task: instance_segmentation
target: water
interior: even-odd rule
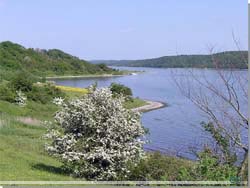
[[[205,132],[200,124],[200,122],[207,119],[198,108],[183,95],[177,87],[173,79],[173,74],[178,73],[178,78],[185,80],[185,76],[188,70],[184,69],[170,69],[148,68],[131,68],[125,67],[119,69],[124,69],[145,71],[144,73],[140,73],[136,75],[131,75],[118,77],[98,78],[90,78],[55,80],[58,85],[61,85],[77,87],[86,87],[96,82],[98,83],[98,87],[103,87],[108,86],[113,82],[121,83],[131,88],[134,96],[144,99],[156,101],[161,101],[167,103],[167,107],[142,114],[142,122],[145,127],[149,128],[150,134],[148,138],[151,142],[145,145],[145,150],[157,150],[165,153],[184,157],[194,159],[195,157],[191,149],[201,149],[202,145],[210,140],[209,135]],[[204,70],[200,69],[195,71],[198,73],[206,72],[210,80],[217,81],[214,70]],[[238,71],[238,74],[247,74],[247,71]]]

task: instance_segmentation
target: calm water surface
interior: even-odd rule
[[[145,99],[164,102],[168,104],[168,107],[145,113],[142,116],[142,122],[145,127],[149,128],[150,134],[148,138],[151,142],[145,145],[145,150],[157,150],[166,153],[194,159],[194,154],[190,151],[193,149],[200,149],[204,143],[208,142],[210,137],[207,133],[205,133],[200,124],[201,121],[206,120],[205,116],[186,98],[182,95],[173,80],[173,72],[180,69],[139,68],[133,68],[125,67],[121,69],[146,71],[140,74],[117,77],[99,78],[87,78],[75,79],[55,80],[58,85],[78,87],[86,87],[96,82],[98,83],[98,87],[103,87],[108,86],[113,82],[121,83],[131,88],[135,97],[139,97]],[[210,79],[215,79],[214,72],[213,70],[197,70],[198,72],[207,71]],[[247,74],[247,71],[239,71],[239,74]],[[185,73],[185,69],[180,70]],[[182,73],[178,76],[181,77]],[[184,76],[182,79],[186,79]]]

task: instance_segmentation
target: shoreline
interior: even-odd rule
[[[98,78],[113,77],[130,76],[145,72],[146,71],[127,71],[120,74],[98,74],[94,75],[96,74],[82,75],[73,75],[57,76],[50,76],[44,77],[49,80],[58,79],[64,79],[81,78]]]
[[[145,113],[151,111],[166,107],[169,106],[166,103],[157,101],[143,100],[147,102],[147,104],[143,106],[135,108],[132,109],[132,111]]]
[[[110,74],[96,75],[81,75],[71,76],[73,75],[65,76],[51,76],[45,78],[51,80],[56,79],[64,79],[79,78],[92,78],[107,77],[117,77],[131,75],[133,74],[129,73],[128,74],[124,74],[114,75]]]

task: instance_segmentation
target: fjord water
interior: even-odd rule
[[[98,87],[107,87],[113,82],[124,84],[132,89],[134,97],[138,97],[142,99],[164,102],[168,105],[167,107],[148,112],[142,115],[142,124],[149,129],[150,134],[147,137],[150,142],[145,145],[146,150],[160,151],[171,155],[175,155],[192,159],[196,159],[192,151],[201,149],[202,145],[210,141],[210,137],[204,130],[200,124],[202,121],[206,121],[206,118],[202,112],[179,91],[173,79],[173,75],[175,72],[179,72],[178,77],[181,79],[186,79],[185,74],[188,70],[186,69],[171,69],[149,68],[119,67],[119,69],[127,70],[146,71],[135,75],[130,75],[117,77],[83,78],[53,80],[59,85],[78,87],[87,87],[96,82],[98,83]],[[197,69],[195,73],[202,73],[206,71],[207,78],[216,81],[216,75],[215,70]],[[247,75],[247,71],[243,70],[244,71],[237,71],[237,74],[243,74]]]

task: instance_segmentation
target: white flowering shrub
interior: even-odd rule
[[[124,108],[123,103],[124,99],[120,97],[116,98],[112,98],[112,93],[109,88],[93,89],[90,88],[90,93],[81,98],[70,101],[61,105],[61,110],[56,113],[55,117],[56,125],[48,130],[48,134],[46,135],[51,141],[46,147],[47,151],[51,154],[58,157],[64,162],[65,166],[72,170],[75,176],[95,180],[116,180],[120,177],[125,177],[129,172],[126,165],[131,162],[136,164],[144,156],[143,147],[144,142],[140,138],[146,133],[140,122],[140,114]]]
[[[25,95],[21,90],[17,90],[19,91],[16,91],[16,95],[15,102],[16,104],[22,107],[26,106],[27,97]]]
[[[64,100],[63,98],[59,97],[55,97],[52,102],[54,104],[59,106],[63,104]]]

